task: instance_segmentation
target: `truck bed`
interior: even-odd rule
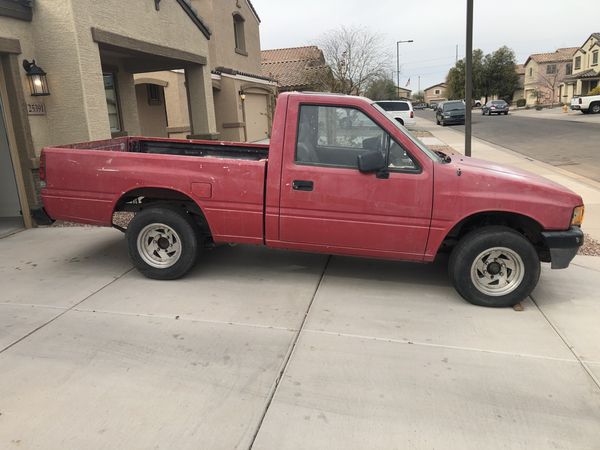
[[[41,191],[47,213],[52,219],[107,226],[111,226],[113,213],[120,199],[137,195],[143,196],[149,189],[173,192],[187,197],[200,205],[209,223],[215,241],[263,243],[264,194],[268,145],[226,142],[133,137],[120,138],[45,148],[42,153],[42,164],[45,168],[46,187]]]

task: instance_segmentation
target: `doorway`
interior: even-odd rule
[[[5,119],[6,111],[4,107],[0,96],[0,238],[23,228],[24,224],[21,211],[21,207],[15,174],[10,151],[8,137],[8,132]]]

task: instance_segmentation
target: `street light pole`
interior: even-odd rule
[[[396,42],[397,52],[397,82],[396,97],[399,97],[400,79],[400,73],[399,54],[399,44],[404,43],[411,43],[415,41],[411,40],[402,40]]]
[[[465,67],[466,71],[465,76],[465,156],[471,157],[472,113],[472,90],[473,86],[472,79],[472,58],[473,36],[473,0],[467,0],[466,37],[466,46]]]

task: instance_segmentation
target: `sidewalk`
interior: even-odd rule
[[[531,118],[558,120],[562,120],[586,123],[595,123],[600,125],[600,115],[584,114],[579,111],[568,110],[568,113],[563,112],[562,107],[557,106],[551,109],[546,108],[542,110],[538,111],[533,108],[531,109],[511,109],[510,114]]]
[[[505,148],[474,137],[472,141],[472,156],[481,159],[529,171],[561,184],[582,196],[585,206],[585,215],[583,227],[584,232],[596,240],[600,240],[600,183],[594,181],[587,178],[530,158]],[[441,127],[432,122],[421,118],[417,118],[417,128],[430,132],[435,138],[419,138],[427,145],[448,145],[460,153],[464,153],[464,134],[449,127]]]

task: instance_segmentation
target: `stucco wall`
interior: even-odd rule
[[[148,97],[148,84],[137,84],[135,88],[137,100],[137,110],[140,124],[141,136],[168,137],[167,128],[167,119],[164,98],[163,88],[161,85],[158,89],[160,100],[157,104],[150,104]]]
[[[261,60],[260,51],[259,23],[245,0],[192,0],[192,4],[198,11],[201,16],[206,19],[212,33],[210,43],[210,54],[211,68],[220,67],[226,67],[253,74],[261,74],[260,64]],[[235,44],[233,18],[233,12],[239,13],[244,19],[244,30],[247,56],[241,55],[235,52]]]
[[[6,17],[0,16],[0,37],[15,39],[19,40],[22,53],[18,55],[19,67],[24,59],[32,60],[36,58],[36,63],[43,67],[46,71],[49,63],[41,52],[36,52],[34,30],[34,24]],[[54,107],[54,103],[50,97],[31,97],[26,76],[24,70],[20,70],[21,81],[26,101],[29,102],[44,103],[48,112],[48,116],[29,116],[33,143],[38,152],[49,141],[48,120],[51,111]],[[49,80],[49,87],[52,93],[54,86]]]
[[[51,95],[34,101],[46,103],[47,116],[29,116],[34,145],[38,154],[43,146],[111,137],[102,76],[102,69],[98,45],[92,40],[91,29],[93,27],[136,39],[208,57],[208,41],[176,1],[161,1],[159,12],[154,9],[154,2],[145,0],[102,0],[36,0],[31,23],[0,16],[0,36],[19,40],[22,48],[20,59],[34,59],[47,73]],[[140,130],[137,115],[135,89],[132,76],[120,67],[118,79],[124,129],[131,134],[138,134]],[[27,101],[32,101],[24,71],[22,71],[22,82]],[[207,104],[212,105],[212,97]]]

